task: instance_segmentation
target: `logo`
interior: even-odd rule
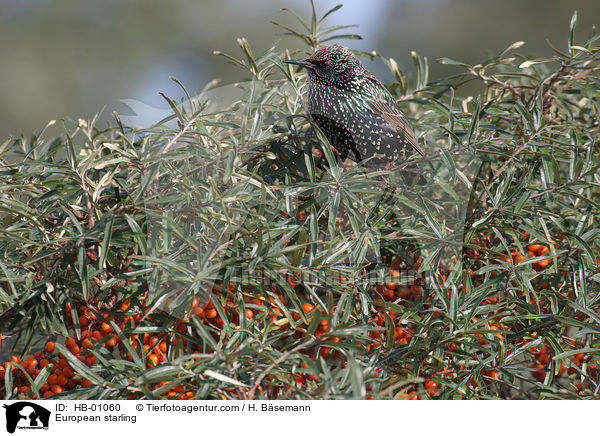
[[[25,401],[21,401],[8,405],[4,405],[6,417],[6,428],[9,433],[14,433],[17,428],[22,429],[48,429],[48,426],[51,412],[45,408],[37,404]]]

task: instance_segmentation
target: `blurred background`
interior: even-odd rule
[[[124,109],[121,99],[133,99],[158,108],[168,107],[158,93],[163,92],[173,98],[181,98],[182,91],[168,78],[172,75],[181,80],[192,95],[198,92],[213,78],[222,78],[222,85],[245,79],[244,72],[213,53],[215,49],[239,56],[236,38],[246,36],[256,55],[279,41],[281,49],[299,47],[294,38],[282,36],[283,31],[272,24],[273,20],[288,24],[294,23],[293,17],[280,9],[287,6],[309,19],[309,0],[127,0],[0,0],[0,143],[10,135],[29,134],[40,129],[51,119],[76,118],[101,111],[107,120],[112,111]],[[574,9],[579,11],[577,39],[586,38],[593,24],[600,24],[600,0],[314,0],[320,14],[341,2],[345,6],[328,19],[329,24],[359,24],[353,31],[363,36],[363,41],[349,40],[344,43],[352,48],[368,51],[375,49],[387,57],[394,57],[409,76],[412,72],[411,49],[433,61],[443,56],[468,62],[477,62],[519,40],[528,42],[520,51],[531,56],[547,56],[553,53],[545,40],[562,49],[566,47],[569,23]],[[453,66],[437,65],[432,61],[431,78],[453,74]],[[367,63],[367,68],[377,73],[384,81],[392,79],[381,62]]]

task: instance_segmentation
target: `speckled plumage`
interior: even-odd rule
[[[420,153],[411,127],[392,96],[382,83],[371,73],[366,70],[351,51],[340,45],[322,47],[308,58],[301,60],[286,60],[285,62],[296,64],[307,69],[309,78],[308,109],[313,120],[322,130],[343,161],[348,157],[356,161],[361,161],[375,155],[384,155],[370,160],[369,165],[384,165],[389,162],[404,161],[416,151]]]

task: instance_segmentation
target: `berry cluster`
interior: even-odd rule
[[[562,281],[566,273],[546,274],[559,247],[536,242],[520,243],[526,250],[515,250],[486,262],[486,256],[495,244],[493,237],[480,235],[467,255],[466,276],[473,284],[448,290],[444,285],[456,266],[441,265],[436,273],[437,287],[428,286],[420,271],[423,258],[418,255],[393,258],[386,279],[372,286],[368,313],[361,304],[333,301],[331,307],[293,299],[273,283],[267,291],[231,283],[226,286],[214,286],[209,295],[192,297],[186,316],[177,318],[149,308],[144,296],[111,304],[94,300],[65,305],[67,324],[73,335],[61,338],[52,337],[41,350],[29,356],[14,356],[0,367],[0,398],[5,398],[5,380],[11,379],[12,395],[33,399],[49,397],[77,390],[106,388],[103,369],[108,358],[112,357],[140,364],[147,369],[172,364],[182,355],[190,356],[187,370],[204,357],[217,354],[216,342],[227,348],[238,330],[261,336],[270,331],[275,338],[268,346],[296,355],[297,363],[282,376],[274,366],[257,379],[249,379],[243,386],[227,387],[213,394],[212,398],[253,398],[257,393],[268,398],[290,398],[300,392],[318,391],[326,382],[316,368],[324,363],[341,368],[348,366],[351,348],[358,358],[369,359],[376,354],[389,364],[372,368],[373,383],[367,384],[365,398],[370,399],[391,386],[400,385],[393,398],[410,399],[468,397],[470,393],[499,384],[514,386],[514,374],[528,374],[528,383],[546,385],[556,380],[576,392],[595,389],[600,356],[590,351],[598,339],[580,334],[573,328],[547,335],[550,323],[537,323],[534,316],[522,320],[511,315],[537,304],[541,318],[556,302],[552,298],[573,299],[573,290]],[[126,398],[142,398],[150,390],[156,398],[194,399],[202,385],[202,377],[183,380],[171,377],[152,381],[140,388],[131,377]],[[505,276],[506,290],[479,297],[476,316],[451,320],[450,307],[474,297],[488,280],[500,280]],[[521,289],[507,271],[530,266],[538,273],[531,292]],[[301,282],[301,276],[293,274],[285,278],[292,289]],[[578,312],[571,318],[583,320],[590,315]],[[351,284],[342,276],[339,281],[350,290]],[[97,377],[86,377],[85,368],[90,368]],[[416,275],[402,277],[408,269]]]

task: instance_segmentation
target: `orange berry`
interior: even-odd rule
[[[30,388],[29,386],[22,386],[17,390],[22,394],[27,394],[29,392]]]
[[[525,260],[525,258],[524,254],[519,251],[516,251],[511,253],[512,259],[515,264],[517,264]]]
[[[387,287],[387,283],[386,285],[386,289],[382,292],[381,291],[382,297],[386,300],[392,300],[395,296],[395,291],[391,288]]]
[[[100,327],[101,330],[104,335],[106,335],[112,332],[113,329],[112,328],[108,323],[104,322],[103,322]]]
[[[409,392],[409,400],[421,400],[421,397],[419,395],[418,396],[414,390]]]
[[[312,304],[308,303],[304,303],[302,306],[303,311],[306,313],[311,312],[313,309],[314,311],[314,306]]]
[[[74,376],[74,371],[72,368],[68,367],[63,370],[63,374],[66,378],[70,378]]]
[[[329,321],[326,319],[321,319],[319,322],[319,328],[324,331],[325,331],[328,329]]]
[[[483,374],[487,376],[496,380],[500,379],[500,375],[499,371],[491,370],[487,370],[489,371],[484,371]]]
[[[57,394],[62,393],[64,391],[62,387],[58,385],[54,385],[50,387],[52,388],[51,389],[52,393]]]
[[[501,327],[497,325],[490,325],[490,330],[497,330],[495,331],[501,330]],[[503,340],[503,335],[500,333],[495,333],[495,335],[498,339]]]
[[[47,342],[47,344],[45,346],[45,351],[49,353],[52,353],[54,351],[55,347],[55,343],[53,342]]]
[[[54,374],[52,374],[48,377],[47,382],[50,385],[56,385],[58,381],[58,377]]]
[[[39,364],[40,368],[44,368],[50,363],[49,360],[44,358],[45,359],[40,360]]]
[[[92,338],[97,341],[99,341],[103,338],[103,334],[100,331],[96,330],[92,332]]]
[[[537,250],[537,251],[540,256],[550,253],[550,248],[546,246],[541,246],[543,247]]]
[[[417,285],[412,285],[411,287],[410,285],[409,292],[411,293],[411,297],[416,300],[417,299],[418,299],[421,294],[422,290],[421,286]]]
[[[73,338],[68,338],[66,342],[65,343],[66,347],[70,349],[77,345],[75,339]]]
[[[89,387],[93,386],[93,384],[90,380],[86,379],[83,379],[81,385],[81,386],[85,388],[89,388]]]
[[[535,355],[536,360],[542,364],[546,365],[549,361],[549,353],[540,353]]]
[[[441,385],[437,382],[433,380],[427,380],[424,385],[425,389],[430,390],[435,390],[439,388],[440,386]]]
[[[195,316],[199,318],[204,318],[205,316],[205,312],[203,308],[198,306],[196,307],[194,307],[191,312],[191,316]]]
[[[546,267],[551,263],[551,259],[544,259],[546,260],[542,260],[538,262],[537,263],[538,267],[541,269]]]
[[[528,250],[535,252],[540,252],[538,251],[544,247],[544,246],[540,244],[533,244],[529,246],[528,245]]]
[[[192,305],[193,308],[198,307],[200,303],[200,298],[198,296],[194,296],[193,300]]]
[[[390,290],[394,290],[398,287],[399,283],[400,282],[395,281],[391,281],[386,283],[386,287]],[[395,277],[399,277],[401,276],[401,272],[399,270],[393,269],[390,272],[390,277],[395,278]]]
[[[90,340],[86,338],[86,339],[83,340],[82,343],[83,348],[87,348],[85,349],[92,347],[93,344],[92,343]]]
[[[224,322],[221,317],[216,317],[213,321],[214,324],[218,329],[222,329],[224,326]],[[188,341],[184,339],[184,344]]]
[[[62,375],[58,377],[57,380],[58,385],[63,386],[65,386],[67,384],[68,380],[66,376],[64,375]]]
[[[246,318],[251,319],[253,318],[254,314],[254,312],[250,309],[246,309],[245,312]]]
[[[166,353],[167,351],[167,345],[165,341],[164,340],[159,343],[159,349],[162,353]]]
[[[410,288],[404,286],[400,288],[400,289],[398,292],[398,296],[403,299],[409,299],[412,295]]]
[[[46,390],[48,391],[44,392],[43,396],[41,396],[45,399],[48,398],[53,395],[53,392],[50,390]]]
[[[546,373],[545,372],[537,371],[531,371],[532,376],[538,381],[543,383],[545,379],[546,375]],[[540,364],[536,364],[532,366],[532,368],[537,369],[544,369],[546,365]]]
[[[158,356],[154,354],[150,354],[148,357],[149,362],[148,362],[147,366],[150,367],[156,366],[159,362],[159,360]]]

